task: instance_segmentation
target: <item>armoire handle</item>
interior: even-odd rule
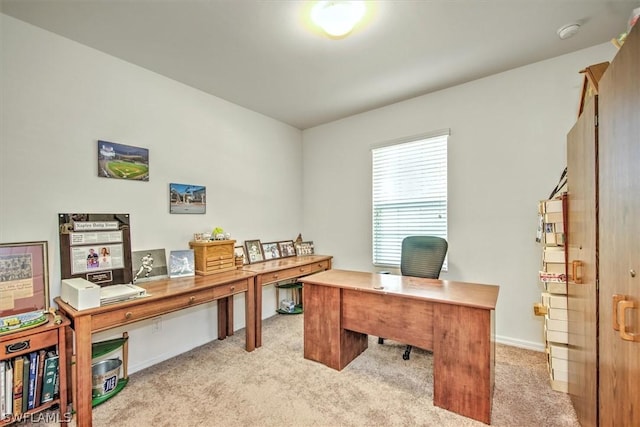
[[[636,302],[627,300],[623,300],[618,302],[617,309],[617,316],[619,319],[619,326],[620,324],[619,334],[622,339],[628,341],[636,342],[640,342],[640,334],[634,333],[628,333],[627,330],[625,311],[627,309],[637,308]]]
[[[582,279],[581,275],[582,271],[582,261],[578,260],[574,260],[572,263],[572,278],[574,283],[577,284],[582,284]]]
[[[614,330],[619,331],[620,329],[620,325],[618,319],[619,315],[618,314],[618,303],[622,301],[626,300],[626,295],[614,294],[612,298],[612,317],[613,325],[612,325]]]

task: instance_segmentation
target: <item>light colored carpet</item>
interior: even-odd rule
[[[244,351],[244,329],[225,340],[212,342],[132,375],[126,389],[93,410],[93,425],[99,427],[124,426],[265,426],[480,426],[484,424],[433,406],[432,354],[414,347],[410,361],[402,360],[403,344],[388,341],[383,345],[377,344],[377,337],[369,336],[369,348],[340,372],[303,358],[303,316],[278,315],[263,321],[263,346],[250,353]],[[551,390],[547,379],[545,354],[497,344],[492,426],[579,426],[568,395]]]

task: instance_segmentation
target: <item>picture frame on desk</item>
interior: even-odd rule
[[[243,259],[243,265],[249,264],[249,262],[248,258],[246,254],[245,247],[243,246],[235,246],[234,249],[234,253],[235,257],[242,257]]]
[[[245,244],[246,252],[248,256],[248,262],[251,264],[264,261],[264,255],[261,243],[259,239],[255,240],[245,240]]]
[[[195,271],[194,252],[192,248],[187,250],[175,250],[170,252],[169,271],[169,277],[171,278],[193,276],[195,275]]]
[[[314,253],[314,245],[313,241],[305,241],[307,242],[303,242],[297,243],[295,245],[296,255],[298,256],[309,255],[313,255]]]
[[[284,258],[285,257],[289,257],[296,256],[296,253],[294,245],[293,240],[286,240],[288,241],[284,241],[278,242],[278,246],[280,251],[280,256]]]
[[[267,260],[273,259],[277,259],[281,257],[279,248],[277,242],[269,242],[267,243],[262,243],[262,250],[264,255],[264,259]]]

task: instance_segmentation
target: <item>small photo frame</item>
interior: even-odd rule
[[[202,214],[206,213],[206,186],[183,184],[169,183],[170,214]]]
[[[242,257],[243,259],[243,265],[249,263],[248,257],[246,256],[246,252],[244,246],[236,246],[235,245],[234,250],[235,257]]]
[[[280,253],[279,249],[278,244],[277,242],[271,242],[267,243],[262,243],[262,248],[265,260],[276,259],[280,258]]]
[[[262,246],[260,240],[246,240],[245,243],[246,252],[248,256],[248,262],[251,263],[261,262],[264,261],[264,254],[262,250]]]
[[[296,243],[295,246],[296,254],[297,256],[310,255],[314,254],[314,246],[313,241],[308,241],[304,242]]]
[[[278,242],[278,247],[280,252],[280,256],[283,257],[287,257],[296,256],[296,253],[293,241],[291,240],[287,240],[289,241],[284,241]]]
[[[169,277],[172,278],[190,276],[195,276],[194,252],[192,248],[187,250],[175,250],[170,252],[169,269]]]

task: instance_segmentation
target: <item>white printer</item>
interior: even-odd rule
[[[70,279],[63,279],[61,283],[61,299],[77,310],[83,310],[91,308],[100,307],[101,303],[100,298],[101,297],[100,286],[94,283],[88,281],[82,278],[72,278]]]

